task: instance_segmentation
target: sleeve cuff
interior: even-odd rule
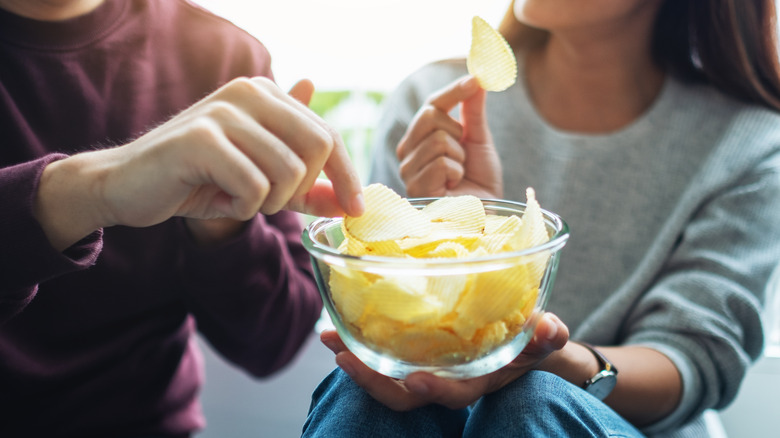
[[[669,358],[676,366],[680,374],[682,385],[682,393],[680,401],[675,409],[668,415],[659,421],[643,428],[642,431],[647,434],[661,433],[689,421],[698,404],[697,394],[701,393],[701,383],[693,364],[689,361],[685,355],[667,345],[658,343],[642,343],[642,345],[660,352]]]
[[[102,248],[102,230],[96,231],[61,253],[53,248],[33,213],[33,207],[41,175],[45,167],[52,162],[68,157],[62,154],[51,154],[36,160],[9,167],[0,170],[0,197],[3,207],[0,216],[0,241],[5,242],[0,249],[0,262],[5,272],[9,273],[9,278],[4,279],[3,287],[12,290],[28,288],[48,279],[67,273],[87,268],[95,263]]]

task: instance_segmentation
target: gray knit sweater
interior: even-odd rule
[[[709,87],[689,85],[668,77],[656,102],[641,118],[617,132],[595,136],[561,131],[547,124],[534,110],[521,80],[505,92],[488,94],[487,107],[489,123],[504,167],[505,198],[525,202],[525,187],[534,187],[542,207],[560,214],[570,225],[571,238],[562,252],[560,268],[548,307],[570,327],[572,338],[603,345],[642,344],[664,353],[676,364],[683,379],[683,398],[675,412],[644,431],[649,435],[704,437],[701,415],[706,408],[724,408],[734,399],[748,366],[761,354],[763,342],[760,314],[768,278],[780,260],[780,114],[738,102]],[[370,180],[385,183],[404,194],[395,148],[417,110],[429,94],[467,73],[464,60],[449,60],[428,65],[407,78],[386,103],[386,113],[380,124]]]

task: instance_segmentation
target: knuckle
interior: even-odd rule
[[[293,186],[297,187],[307,174],[307,167],[303,160],[292,151],[287,149],[286,155],[280,164],[283,168],[282,171],[278,173],[279,177],[277,183],[278,184],[286,187]]]
[[[192,123],[188,132],[196,144],[200,144],[207,143],[211,144],[217,142],[221,137],[222,130],[219,124],[212,119],[207,117],[202,117],[192,122]]]
[[[276,88],[276,84],[270,79],[266,77],[262,76],[258,76],[247,80],[252,83],[253,87],[259,87],[265,89],[272,88]]]
[[[429,103],[428,103],[420,109],[420,118],[424,118],[426,119],[435,117],[439,111],[436,107]]]
[[[409,179],[412,175],[414,168],[410,160],[401,160],[399,167],[399,172],[401,177],[405,180]]]
[[[210,118],[221,121],[229,120],[238,118],[240,115],[240,111],[232,104],[226,101],[219,100],[210,103],[208,106],[207,113]]]
[[[242,94],[246,93],[255,92],[257,88],[249,77],[239,77],[232,80],[223,88],[226,93],[231,93]]]
[[[442,172],[446,172],[449,167],[448,159],[444,156],[439,156],[431,161],[430,167],[432,171],[437,173]]]
[[[311,149],[313,157],[311,158],[320,159],[328,158],[336,146],[336,140],[335,133],[328,129],[317,129],[311,143],[313,147]]]

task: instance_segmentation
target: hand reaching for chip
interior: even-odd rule
[[[124,146],[79,154],[50,164],[43,172],[35,209],[37,218],[55,248],[64,249],[98,228],[116,225],[143,227],[154,225],[175,216],[188,218],[192,233],[208,234],[201,241],[214,241],[236,230],[238,222],[248,220],[258,213],[273,214],[283,209],[324,216],[337,216],[346,212],[359,216],[363,208],[359,179],[340,137],[305,105],[314,89],[309,81],[298,83],[289,96],[266,78],[240,78],[230,82],[160,126]],[[221,218],[207,227],[199,220]],[[331,181],[316,179],[323,170]]]
[[[539,322],[533,338],[523,351],[513,362],[497,371],[477,378],[462,380],[451,380],[439,377],[429,373],[419,372],[411,374],[403,381],[384,376],[370,369],[348,350],[334,330],[324,331],[321,335],[321,341],[336,354],[336,362],[354,381],[368,392],[373,398],[396,411],[406,411],[430,404],[439,404],[452,409],[458,409],[468,406],[484,395],[496,391],[532,369],[554,369],[554,354],[567,343],[569,336],[568,328],[557,316],[547,313]]]
[[[486,91],[481,88],[475,76],[467,76],[449,85],[432,96],[418,112],[398,147],[397,152],[400,162],[400,174],[405,183],[408,196],[413,197],[472,195],[483,198],[503,198],[502,170],[499,158],[495,149],[485,114]],[[459,121],[448,115],[457,105],[461,105],[461,117]]]
[[[447,196],[469,194],[484,198],[501,198],[503,193],[501,166],[485,116],[485,103],[486,91],[501,92],[516,83],[517,65],[513,51],[502,35],[481,18],[475,16],[472,21],[472,40],[467,61],[467,68],[471,76],[453,83],[430,98],[417,114],[399,145],[397,152],[400,163],[400,174],[406,186],[407,194],[412,197]],[[456,121],[448,113],[461,104],[461,122]]]

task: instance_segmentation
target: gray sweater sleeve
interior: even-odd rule
[[[696,212],[685,228],[676,247],[655,282],[632,310],[626,323],[628,335],[624,342],[650,346],[671,358],[680,372],[684,386],[682,400],[674,413],[645,431],[649,433],[663,431],[691,420],[708,408],[723,409],[734,399],[750,364],[760,356],[763,346],[763,333],[760,316],[768,280],[780,260],[780,227],[777,222],[780,209],[780,152],[760,163],[721,194],[708,202]]]

